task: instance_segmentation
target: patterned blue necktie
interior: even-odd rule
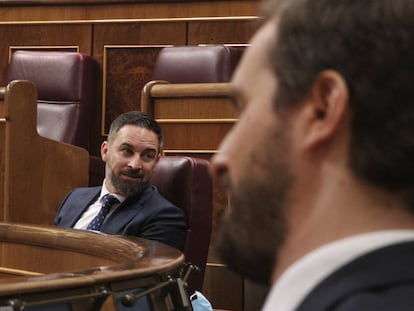
[[[102,201],[102,206],[99,212],[95,218],[90,222],[87,228],[87,230],[94,230],[98,231],[102,225],[110,209],[114,204],[119,203],[119,200],[114,196],[108,193],[109,194],[104,195],[101,201]]]

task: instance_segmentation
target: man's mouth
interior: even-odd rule
[[[123,175],[121,176],[128,178],[126,179],[136,180],[140,180],[144,178],[144,174],[142,174],[132,173],[124,172],[120,174]]]

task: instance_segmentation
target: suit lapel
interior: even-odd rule
[[[67,209],[67,213],[66,218],[68,222],[67,224],[69,227],[73,227],[83,213],[88,207],[91,204],[96,200],[100,193],[102,187],[94,187],[92,188],[88,188],[87,191],[74,195]]]
[[[324,280],[308,295],[297,309],[297,311],[303,311],[328,310],[334,306],[342,299],[353,292],[364,290],[380,286],[391,286],[398,282],[407,281],[414,282],[414,270],[412,265],[406,264],[414,262],[414,242],[406,242],[386,247],[376,250],[349,263]]]
[[[120,234],[126,226],[137,214],[141,213],[144,208],[145,202],[149,199],[153,192],[152,187],[149,185],[141,195],[129,198],[121,204],[113,214],[111,214],[101,227],[101,231],[108,233],[116,234]],[[122,217],[117,216],[122,212]]]

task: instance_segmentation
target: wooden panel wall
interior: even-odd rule
[[[136,1],[119,1],[115,0],[101,1],[91,1],[87,0],[83,1],[50,1],[51,5],[19,5],[19,3],[24,1],[15,0],[13,4],[8,5],[2,2],[0,9],[0,21],[6,22],[25,21],[68,21],[91,20],[114,20],[143,18],[148,19],[171,18],[205,18],[224,17],[255,16],[257,12],[257,6],[260,0],[223,0],[193,1],[169,1],[169,3],[162,1],[134,0]],[[67,2],[65,4],[58,2]]]
[[[75,22],[69,21],[32,22],[28,21],[16,22],[0,22],[0,36],[5,39],[0,42],[0,82],[4,83],[10,54],[17,49],[47,49],[60,50],[74,49],[93,56],[99,64],[102,70],[102,89],[98,92],[102,94],[102,103],[97,110],[102,114],[102,122],[95,127],[89,153],[99,155],[100,145],[111,121],[122,112],[140,109],[140,92],[143,85],[151,79],[151,74],[154,62],[158,52],[163,46],[195,45],[204,44],[243,44],[247,43],[256,26],[256,18],[247,17],[229,18],[209,18],[147,19]]]
[[[238,1],[208,1],[177,3],[146,3],[108,4],[45,6],[19,6],[0,6],[0,81],[4,81],[10,53],[19,48],[42,49],[74,49],[93,56],[101,67],[101,97],[99,109],[102,116],[101,122],[94,127],[90,153],[98,156],[100,145],[110,123],[120,113],[130,110],[140,110],[140,94],[142,86],[151,79],[151,73],[155,59],[160,48],[170,45],[228,44],[246,44],[256,29],[257,20],[256,13],[258,1],[254,0]],[[215,307],[236,311],[251,311],[260,310],[264,290],[256,290],[256,287],[230,271],[211,255],[206,273],[204,291]],[[225,124],[223,129],[216,133],[209,133],[204,145],[185,146],[185,135],[174,136],[165,124],[166,135],[170,135],[168,150],[180,150],[181,155],[186,149],[207,151],[190,155],[209,158],[217,148],[223,134],[230,128],[232,124]],[[216,189],[215,205],[222,206],[227,203],[227,198]],[[215,211],[216,218],[220,217],[221,211]],[[186,124],[186,132],[193,125]]]

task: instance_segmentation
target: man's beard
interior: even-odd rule
[[[110,170],[109,174],[109,178],[111,183],[118,193],[128,198],[129,197],[139,195],[146,189],[149,184],[150,178],[146,178],[142,177],[141,181],[137,182],[125,181],[115,174]],[[140,172],[129,170],[126,174],[138,176]]]
[[[278,251],[283,243],[286,235],[287,227],[284,210],[289,190],[293,182],[293,176],[286,160],[288,156],[283,153],[287,151],[283,138],[278,137],[279,149],[277,153],[280,157],[275,159],[275,153],[271,154],[269,149],[269,159],[255,163],[263,166],[264,177],[259,180],[253,176],[247,176],[239,182],[236,190],[231,184],[227,185],[230,191],[229,210],[221,223],[215,247],[218,255],[231,269],[258,283],[269,284],[277,259]]]

